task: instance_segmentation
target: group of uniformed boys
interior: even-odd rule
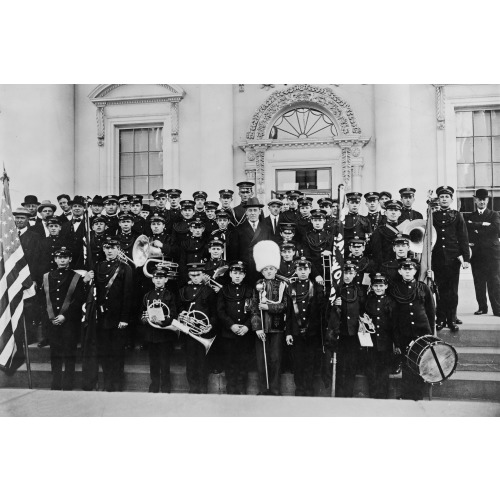
[[[487,313],[486,287],[494,315],[500,315],[500,250],[498,244],[500,228],[498,213],[488,209],[488,191],[479,189],[474,195],[478,209],[465,219],[459,211],[449,209],[455,192],[450,186],[439,186],[431,203],[437,239],[432,252],[432,274],[436,287],[433,291],[420,279],[419,255],[411,255],[409,236],[400,232],[400,223],[424,218],[414,208],[415,188],[399,189],[400,200],[394,200],[390,192],[346,193],[346,215],[340,216],[339,200],[321,198],[313,210],[313,199],[293,189],[267,203],[269,215],[264,218],[263,206],[253,194],[253,182],[237,183],[241,204],[232,208],[233,190],[219,190],[219,201],[209,201],[206,192],[196,190],[191,199],[182,199],[180,189],[159,189],[153,192],[154,207],[148,206],[140,195],[96,196],[92,199],[63,194],[56,198],[62,213],[56,216],[57,205],[28,194],[20,208],[13,212],[27,262],[38,289],[37,297],[25,307],[29,326],[42,325],[43,338],[38,346],[50,345],[54,390],[74,388],[76,350],[79,343],[83,304],[95,306],[95,364],[102,367],[105,391],[123,390],[125,348],[148,348],[150,364],[150,392],[171,392],[170,361],[179,338],[172,321],[188,316],[203,316],[196,335],[182,335],[186,359],[186,371],[190,393],[207,393],[209,372],[225,372],[228,394],[246,394],[248,373],[255,362],[259,376],[259,394],[279,395],[282,370],[293,370],[297,396],[314,396],[314,374],[322,370],[326,386],[332,369],[325,361],[336,351],[335,395],[352,398],[356,373],[366,374],[371,398],[389,397],[389,375],[394,369],[394,358],[403,356],[413,339],[447,328],[458,332],[457,304],[460,267],[468,268],[472,244],[472,268],[479,308],[476,314]],[[425,387],[423,381],[402,362],[402,398],[422,399]],[[90,390],[97,388],[97,372],[84,366],[83,389]],[[332,284],[330,265],[343,261],[343,281]],[[136,253],[142,249],[157,257],[152,263],[138,262]],[[360,321],[370,325],[368,343],[360,337]],[[160,318],[151,313],[159,303],[167,308]],[[359,213],[363,197],[368,211],[366,217]],[[88,298],[91,283],[95,286],[95,296]],[[137,241],[148,242],[138,248]]]

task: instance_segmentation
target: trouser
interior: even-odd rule
[[[280,379],[281,363],[284,340],[284,332],[277,333],[267,333],[265,343],[257,337],[255,341],[257,366],[260,392],[276,395],[281,395]],[[264,347],[264,343],[267,362],[269,385],[269,390],[267,389],[265,363],[264,356]]]
[[[249,332],[242,337],[232,338],[219,337],[223,357],[223,361],[226,380],[226,390],[227,394],[246,394],[247,389],[248,371],[249,343],[251,333]]]
[[[223,350],[222,346],[221,337],[218,333],[219,329],[212,329],[210,334],[215,335],[215,339],[213,342],[207,355],[207,365],[209,371],[214,371],[218,372],[222,371],[223,361]]]
[[[321,344],[321,338],[317,335],[312,336],[294,337],[293,342],[294,381],[296,386],[295,393],[296,396],[314,396],[314,362],[316,353]]]
[[[476,297],[477,302],[480,310],[487,311],[488,309],[487,296],[486,291],[488,294],[493,314],[500,314],[500,260],[493,260],[484,255],[480,255],[472,258],[471,263],[473,277]]]
[[[163,393],[171,393],[170,367],[171,357],[174,347],[174,340],[167,340],[162,342],[150,342],[148,347],[150,367],[150,375],[151,379],[150,392],[159,392],[160,388]]]
[[[389,375],[392,369],[393,355],[392,351],[378,351],[374,348],[364,348],[364,358],[365,374],[368,380],[369,392],[371,398],[382,399],[388,399],[389,395]]]
[[[206,394],[208,386],[208,378],[206,358],[206,349],[201,343],[190,336],[186,335],[185,342],[186,364],[186,374],[190,390],[188,391],[191,393],[201,393]]]
[[[354,383],[359,361],[360,350],[358,336],[352,336],[340,335],[338,343],[336,373],[335,393],[336,397],[353,397],[354,391]]]
[[[437,323],[450,323],[455,322],[456,318],[458,301],[458,291],[461,262],[456,259],[447,265],[438,261],[433,261],[433,269],[435,277],[435,281],[438,287],[438,297],[436,311]]]
[[[109,392],[117,390],[121,392],[123,383],[124,352],[124,348],[126,337],[126,333],[125,329],[112,328],[114,329],[97,328],[97,337],[98,359],[99,363],[102,367],[104,379],[104,389]]]
[[[50,349],[52,378],[51,389],[56,390],[73,390],[74,384],[76,357],[79,328],[79,323],[63,326],[50,326],[48,330],[48,337],[50,340]]]
[[[402,368],[402,394],[401,392],[402,399],[422,400],[428,389],[427,390],[426,384],[420,375],[415,374],[408,366],[406,362],[404,362]]]

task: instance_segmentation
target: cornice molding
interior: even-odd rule
[[[148,104],[163,103],[167,102],[171,103],[171,108],[173,112],[172,119],[172,141],[177,143],[179,130],[178,105],[185,95],[185,91],[180,86],[169,84],[155,84],[170,92],[167,94],[156,94],[145,96],[137,96],[107,97],[112,91],[124,85],[125,84],[101,84],[94,88],[88,97],[97,108],[96,112],[97,124],[97,140],[100,147],[104,146],[105,140],[104,132],[105,110],[106,106],[137,104]]]

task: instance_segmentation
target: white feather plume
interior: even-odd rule
[[[253,255],[256,266],[257,271],[259,272],[263,269],[268,266],[273,266],[279,269],[281,256],[280,255],[280,250],[278,244],[271,240],[264,240],[259,242],[254,246],[253,251]]]

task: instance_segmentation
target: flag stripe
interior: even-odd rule
[[[0,202],[0,367],[8,367],[19,346],[15,345],[23,338],[24,330],[23,312],[24,308],[24,298],[34,294],[34,286],[16,228],[10,202],[8,179],[4,172],[3,183],[3,191]]]

